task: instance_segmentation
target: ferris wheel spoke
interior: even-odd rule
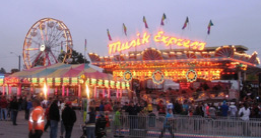
[[[48,40],[48,35],[47,37],[48,33],[48,27],[49,29],[48,25],[49,21],[47,21],[45,25],[46,25],[45,30],[45,37],[47,42]]]
[[[40,45],[41,45],[41,44],[33,39],[31,39],[32,42],[37,44]]]
[[[58,63],[57,59],[54,55],[52,51],[50,51],[51,54],[56,63]]]
[[[50,43],[51,45],[54,41],[55,43],[55,40],[59,40],[61,37],[61,35],[59,39],[56,38],[61,34],[62,31],[60,31],[57,36],[56,34],[54,38],[53,36],[52,42],[51,40]]]
[[[51,64],[50,58],[48,53],[50,52],[45,52],[45,62],[47,58],[48,62],[48,65],[52,65]]]
[[[66,43],[66,41],[58,41],[61,39],[59,39],[55,41],[54,44],[51,45],[52,48],[56,47],[60,47],[59,46],[61,47],[61,42],[62,43],[64,47]]]
[[[37,56],[33,62],[32,63],[32,67],[34,67],[38,60],[41,56],[43,52],[39,52]]]

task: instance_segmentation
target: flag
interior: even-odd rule
[[[85,46],[84,44],[85,48],[85,51],[87,51],[87,39],[85,39]]]
[[[189,21],[188,17],[187,17],[184,24],[182,28],[183,30],[188,26],[186,25],[190,22]]]
[[[145,25],[145,28],[148,28],[148,24],[147,24],[145,16],[143,16],[143,21]]]
[[[164,21],[166,18],[166,14],[164,12],[161,20],[161,25],[164,26]]]
[[[107,33],[109,41],[112,41],[111,35],[110,34],[109,29],[107,29]]]
[[[208,25],[208,29],[207,33],[210,34],[211,25],[212,26],[214,26],[213,21],[212,23],[211,19]]]
[[[127,36],[127,29],[124,23],[123,24],[123,29],[126,36]]]
[[[63,53],[63,41],[61,41],[61,53]]]

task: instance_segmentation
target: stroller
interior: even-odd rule
[[[107,136],[105,128],[106,126],[107,121],[106,120],[104,116],[102,114],[97,120],[95,126],[95,132],[96,138],[102,138]],[[86,131],[87,133],[86,129],[87,131],[87,126],[85,125],[82,126],[83,134],[80,138],[87,138],[84,136],[87,136]]]
[[[102,115],[99,115],[101,116],[97,119],[95,131],[96,137],[99,138],[106,137],[107,136],[105,128],[106,128],[106,124],[107,124],[106,118]]]

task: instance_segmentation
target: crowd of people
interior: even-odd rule
[[[153,104],[150,100],[144,100],[141,99],[122,102],[116,100],[114,101],[110,100],[96,101],[92,100],[89,104],[88,116],[87,116],[84,134],[89,138],[96,138],[99,134],[101,137],[106,134],[106,128],[110,128],[110,121],[114,121],[114,135],[116,131],[121,129],[122,121],[121,115],[125,114],[131,116],[165,116],[161,137],[163,136],[165,130],[169,130],[173,137],[174,137],[172,125],[168,124],[169,121],[179,115],[192,116],[200,116],[214,119],[219,118],[235,118],[237,117],[245,121],[249,120],[249,118],[261,118],[261,105],[253,101],[231,102],[225,101],[217,103],[209,103],[189,101],[187,100],[182,101],[166,100],[168,101],[159,100],[157,104]],[[41,102],[44,100],[33,97],[31,99],[21,98],[18,99],[14,96],[8,99],[3,95],[0,100],[0,119],[3,121],[11,120],[13,125],[17,125],[16,120],[18,112],[24,110],[25,114],[25,118],[29,123],[29,138],[40,138],[43,133],[48,131],[48,128],[50,128],[49,132],[50,138],[54,138],[61,137],[70,138],[72,133],[73,127],[76,120],[76,114],[72,107],[72,104],[68,98],[63,99],[51,98],[46,101],[48,102]],[[129,118],[130,128],[131,129],[137,128],[142,125],[142,121],[134,118]],[[114,116],[114,120],[109,119],[112,114]],[[60,130],[58,130],[58,125],[60,124]]]

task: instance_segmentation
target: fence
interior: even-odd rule
[[[220,136],[225,136],[230,137],[228,136],[249,137],[261,137],[261,120],[258,119],[246,121],[241,120],[238,118],[216,118],[218,119],[210,118],[205,118],[197,116],[187,117],[189,116],[175,116],[172,120],[168,120],[168,121],[172,127],[173,132],[177,135],[188,134],[197,135]],[[151,115],[149,116],[144,115],[132,116],[126,115],[116,116],[114,115],[111,123],[112,127],[112,134],[114,135],[128,137],[159,137],[161,131],[163,127],[165,120],[166,120],[164,116],[155,116]],[[165,136],[170,136],[169,132],[165,132]]]

